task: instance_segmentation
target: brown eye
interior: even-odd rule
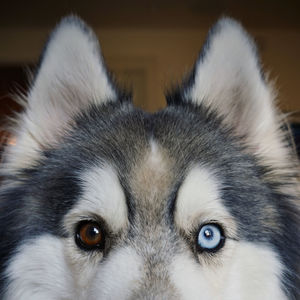
[[[82,221],[84,222],[80,222],[77,228],[76,236],[75,238],[77,245],[85,250],[91,250],[98,249],[102,250],[104,247],[104,235],[100,225],[97,223],[93,221]]]

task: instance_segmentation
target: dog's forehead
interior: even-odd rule
[[[245,166],[251,164],[234,143],[230,136],[224,132],[218,123],[214,118],[209,118],[201,110],[187,107],[169,107],[157,114],[149,114],[130,108],[132,107],[108,107],[105,113],[101,110],[77,123],[84,127],[75,131],[75,140],[79,141],[77,150],[70,149],[76,156],[76,162],[73,158],[72,165],[80,163],[84,169],[88,169],[92,166],[104,165],[112,167],[126,196],[126,200],[139,207],[138,213],[153,211],[164,213],[176,203],[176,193],[191,169],[198,165],[204,166],[204,168],[217,173],[219,178],[230,181],[230,187],[234,185],[232,179],[237,177],[239,186],[250,184],[248,179],[243,182],[243,170]],[[75,144],[72,143],[66,151],[70,152],[69,148]]]
[[[99,112],[95,119],[89,117],[79,123],[81,124],[91,122],[91,126],[85,125],[83,131],[79,128],[80,139],[76,136],[79,134],[75,131],[75,140],[81,140],[78,152],[84,151],[89,165],[90,160],[101,160],[104,164],[113,166],[120,179],[122,186],[128,189],[129,195],[139,202],[165,199],[174,189],[178,188],[188,170],[198,163],[205,163],[209,168],[211,164],[215,165],[221,153],[222,143],[225,138],[218,139],[219,132],[215,120],[209,124],[202,116],[191,109],[173,108],[167,108],[159,113],[149,114],[127,107],[121,107],[119,111],[106,113]],[[93,132],[86,134],[86,129],[90,130]]]
[[[132,196],[137,200],[147,206],[152,203],[166,198],[173,183],[174,179],[174,172],[172,172],[174,165],[174,160],[164,148],[155,140],[152,137],[149,141],[149,145],[146,149],[144,153],[137,162],[133,165],[129,177],[129,184]]]

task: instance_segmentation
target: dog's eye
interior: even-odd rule
[[[98,249],[102,250],[104,247],[105,237],[100,225],[97,223],[93,221],[83,221],[78,224],[78,225],[75,238],[76,244],[81,248],[85,250],[91,250]]]
[[[197,239],[197,247],[199,251],[214,252],[218,250],[223,247],[225,240],[225,239],[222,228],[217,224],[212,223],[210,224],[206,224],[202,226],[198,232]]]

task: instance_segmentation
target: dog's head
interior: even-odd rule
[[[19,117],[15,132],[17,144],[6,149],[2,171],[4,178],[0,202],[1,238],[0,249],[1,295],[6,299],[236,299],[296,299],[299,291],[299,215],[296,207],[298,187],[296,165],[281,119],[273,103],[274,95],[261,70],[253,41],[236,22],[230,19],[222,19],[213,27],[191,74],[179,87],[167,96],[168,107],[154,114],[147,114],[133,107],[129,96],[119,90],[106,69],[94,34],[78,18],[70,17],[63,20],[52,34],[43,54],[40,66],[28,94],[25,110]]]

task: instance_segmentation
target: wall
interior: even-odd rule
[[[165,103],[163,93],[166,87],[179,81],[183,74],[190,70],[208,30],[187,29],[181,30],[161,29],[104,29],[99,29],[95,31],[99,37],[104,55],[110,68],[115,72],[120,81],[136,87],[134,101],[146,110],[151,111],[164,107]],[[289,29],[257,29],[251,32],[257,39],[265,69],[269,71],[271,80],[276,79],[276,85],[279,90],[279,105],[285,111],[300,111],[300,61],[299,57],[300,49],[300,32]],[[40,29],[34,28],[0,28],[1,45],[0,50],[0,65],[19,64],[25,66],[36,62],[48,34],[49,30],[45,28]]]

